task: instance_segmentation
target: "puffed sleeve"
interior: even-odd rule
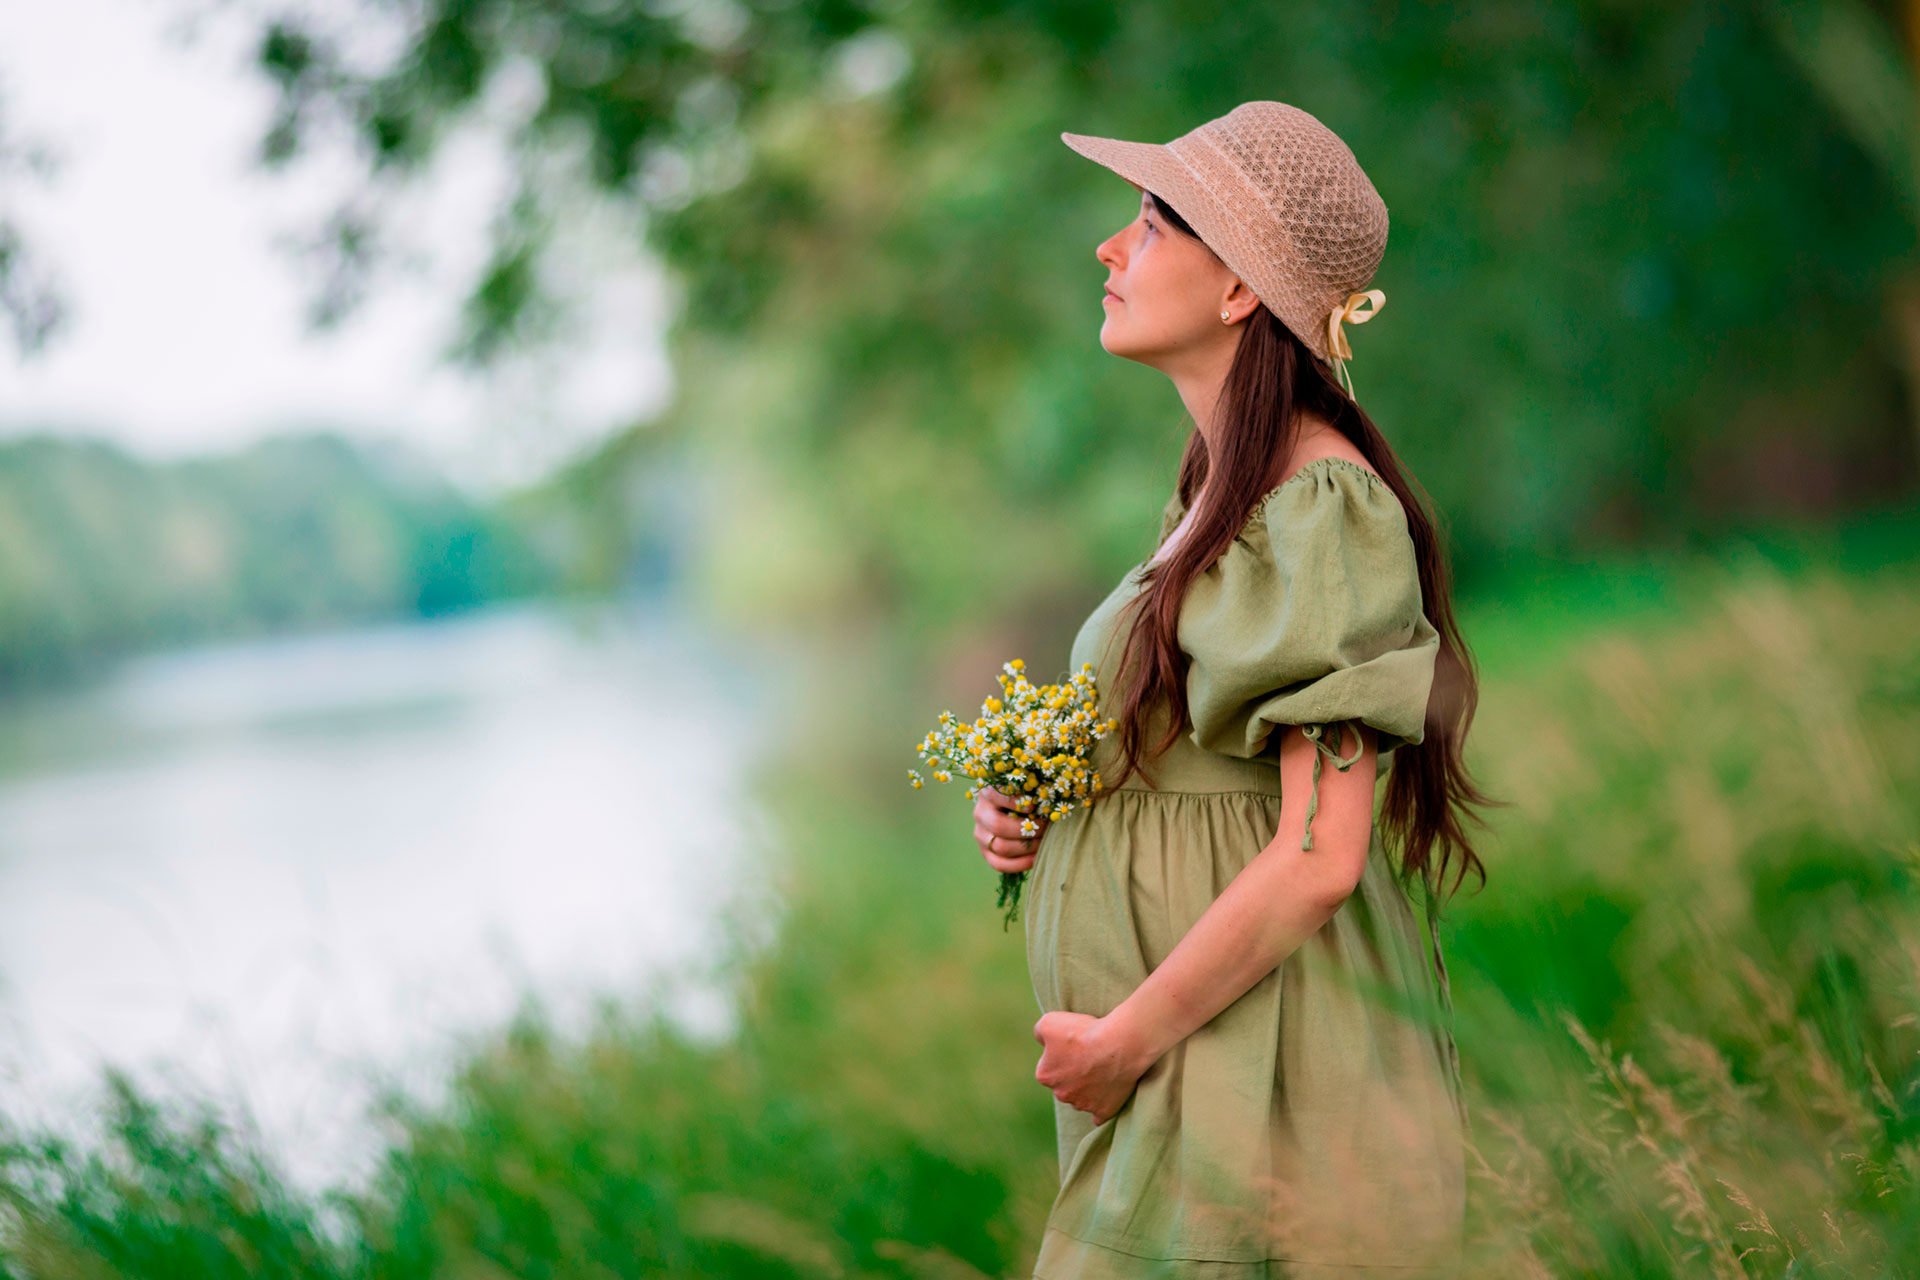
[[[1359,465],[1335,458],[1310,463],[1263,499],[1228,549],[1192,585],[1182,609],[1177,635],[1190,660],[1186,687],[1194,742],[1204,749],[1241,758],[1262,756],[1277,725],[1298,725],[1316,748],[1303,849],[1312,849],[1311,828],[1323,755],[1344,772],[1359,760],[1362,743],[1354,732],[1351,757],[1339,754],[1346,723],[1364,722],[1380,734],[1380,750],[1422,741],[1439,635],[1424,613],[1415,550],[1399,500],[1383,480]]]

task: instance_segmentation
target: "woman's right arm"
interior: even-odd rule
[[[1022,873],[1032,866],[1039,841],[1047,829],[1048,821],[1044,816],[1032,815],[1040,828],[1031,838],[1021,835],[1021,824],[1029,815],[1021,813],[1014,805],[1013,798],[984,785],[976,796],[974,836],[986,861],[996,870],[1005,873]]]

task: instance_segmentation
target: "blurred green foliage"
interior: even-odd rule
[[[133,649],[209,638],[403,616],[433,616],[545,587],[553,573],[514,522],[479,507],[417,461],[374,455],[335,435],[274,437],[232,454],[161,463],[139,459],[106,442],[33,435],[0,443],[0,687],[74,676]]]
[[[1455,898],[1443,923],[1472,1122],[1470,1222],[1475,1277],[1898,1277],[1920,1256],[1920,740],[1910,730],[1920,711],[1920,572],[1870,549],[1920,532],[1912,515],[1802,548],[1807,560],[1785,573],[1772,555],[1596,565],[1573,598],[1592,603],[1542,646],[1526,613],[1478,606],[1463,621],[1514,660],[1490,663],[1471,764],[1496,794],[1511,797],[1484,845],[1492,889]],[[750,911],[716,968],[737,986],[738,1024],[716,1040],[667,1017],[670,988],[607,1005],[586,1035],[560,1034],[536,1006],[466,1062],[442,1103],[390,1102],[393,1144],[368,1186],[315,1198],[293,1193],[238,1140],[177,1099],[163,1106],[110,1090],[104,1157],[17,1133],[3,1147],[0,1274],[48,1280],[102,1276],[949,1277],[1025,1275],[1056,1183],[1051,1096],[1032,1080],[1034,1004],[1019,936],[1004,934],[958,797],[906,787],[904,762],[929,710],[918,662],[874,648],[844,651],[812,690],[801,736],[757,782],[789,842],[766,875],[780,913],[764,945]],[[1685,604],[1667,612],[1639,609],[1646,578],[1687,585]]]
[[[469,357],[539,334],[546,287],[539,246],[568,225],[583,188],[618,200],[684,289],[673,349],[680,394],[662,421],[634,429],[716,477],[698,585],[727,616],[831,619],[874,610],[915,628],[949,631],[993,600],[1006,612],[1113,577],[1137,558],[1184,436],[1179,403],[1161,375],[1102,352],[1098,243],[1133,215],[1133,191],[1059,143],[1061,129],[1163,142],[1249,98],[1279,98],[1311,109],[1348,141],[1386,198],[1393,234],[1378,280],[1391,305],[1355,342],[1361,397],[1439,503],[1466,582],[1517,557],[1562,555],[1613,542],[1682,545],[1759,514],[1834,512],[1914,493],[1920,460],[1910,368],[1920,368],[1920,328],[1901,319],[1916,296],[1912,172],[1901,167],[1913,79],[1888,20],[1860,3],[1780,5],[1770,0],[1496,0],[1475,4],[1206,6],[1167,0],[1112,6],[1069,0],[607,4],[577,0],[427,0],[396,21],[396,56],[369,65],[311,14],[271,24],[259,60],[282,93],[265,155],[278,163],[343,123],[375,184],[421,171],[451,127],[485,117],[506,134],[523,171],[499,221],[497,256],[470,296]],[[349,219],[334,247],[341,279],[378,272],[378,226]],[[610,492],[632,456],[623,443],[606,456]]]

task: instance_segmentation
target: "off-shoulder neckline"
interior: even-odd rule
[[[1273,498],[1322,464],[1331,463],[1354,472],[1369,480],[1385,485],[1384,479],[1368,468],[1338,455],[1323,455],[1304,464],[1285,480],[1262,495],[1255,503],[1247,519],[1236,536],[1236,542],[1252,525],[1264,521],[1267,507]],[[1159,548],[1155,547],[1154,553],[1131,570],[1130,576],[1144,571],[1158,559]],[[1185,516],[1186,504],[1180,503],[1177,488],[1171,500],[1176,505],[1179,516]]]
[[[1329,454],[1309,461],[1298,468],[1289,477],[1260,496],[1253,505],[1249,519],[1259,515],[1271,499],[1292,484],[1307,475],[1313,468],[1330,463],[1351,470],[1372,481],[1384,484],[1384,479],[1370,469],[1340,455]],[[1186,504],[1181,502],[1177,489],[1172,498],[1179,512],[1184,514],[1187,509]]]

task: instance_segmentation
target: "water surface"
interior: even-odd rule
[[[529,992],[577,1028],[597,997],[636,993],[712,954],[723,911],[765,921],[753,867],[766,854],[765,826],[743,792],[745,777],[777,719],[787,683],[777,654],[716,643],[663,613],[512,607],[441,621],[209,647],[136,659],[94,688],[13,701],[0,714],[0,1109],[19,1120],[81,1115],[107,1061],[145,1080],[220,1098],[304,1184],[357,1180],[377,1146],[362,1115],[378,1074],[428,1097],[464,1038],[497,1029]],[[722,996],[695,981],[670,1000],[676,1017],[711,1031],[725,1028]]]

